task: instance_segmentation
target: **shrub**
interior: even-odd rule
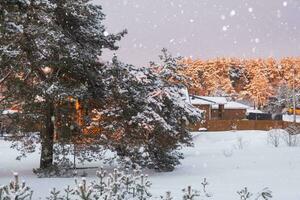
[[[150,191],[151,183],[148,179],[148,175],[143,175],[140,170],[136,170],[132,173],[120,171],[116,169],[112,172],[108,174],[103,168],[96,172],[97,179],[93,181],[89,182],[83,177],[81,181],[75,180],[75,188],[68,186],[64,189],[60,188],[53,188],[46,200],[155,200],[159,199],[164,200],[176,200],[172,196],[171,192],[166,192],[165,196],[155,197],[151,195]],[[18,174],[14,173],[14,180],[6,186],[0,186],[0,200],[33,200],[33,191],[24,182],[20,184]],[[212,199],[212,194],[207,191],[207,187],[209,184],[205,178],[201,183],[202,190],[196,190],[189,186],[182,190],[182,200],[201,200]],[[272,198],[272,192],[267,188],[264,189],[256,195],[254,195],[245,188],[237,192],[241,200],[251,200],[251,198],[257,200],[261,199],[268,200]]]

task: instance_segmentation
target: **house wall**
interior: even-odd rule
[[[214,120],[227,120],[242,119],[246,119],[246,109],[220,109],[212,109],[212,115],[211,119]],[[220,112],[222,112],[221,115],[220,117]]]
[[[226,109],[224,115],[224,119],[228,120],[239,119],[246,119],[246,109]]]
[[[205,120],[231,120],[246,119],[246,109],[225,109],[224,107],[220,106],[220,109],[213,109],[212,110],[211,105],[193,105],[199,109],[205,111]]]

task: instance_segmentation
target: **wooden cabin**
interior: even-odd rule
[[[233,101],[228,101],[226,97],[222,97],[202,96],[190,96],[190,100],[191,104],[200,109],[205,111],[205,120],[231,120],[246,119],[247,109],[249,109],[249,106]]]

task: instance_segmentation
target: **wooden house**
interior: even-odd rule
[[[205,111],[205,120],[231,120],[246,119],[247,109],[249,109],[249,106],[233,101],[228,101],[226,97],[222,97],[200,96],[190,96],[190,100],[191,104],[200,109]]]

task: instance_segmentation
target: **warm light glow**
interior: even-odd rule
[[[46,74],[48,74],[52,72],[52,68],[48,67],[44,67],[43,69],[42,67],[42,71]]]

